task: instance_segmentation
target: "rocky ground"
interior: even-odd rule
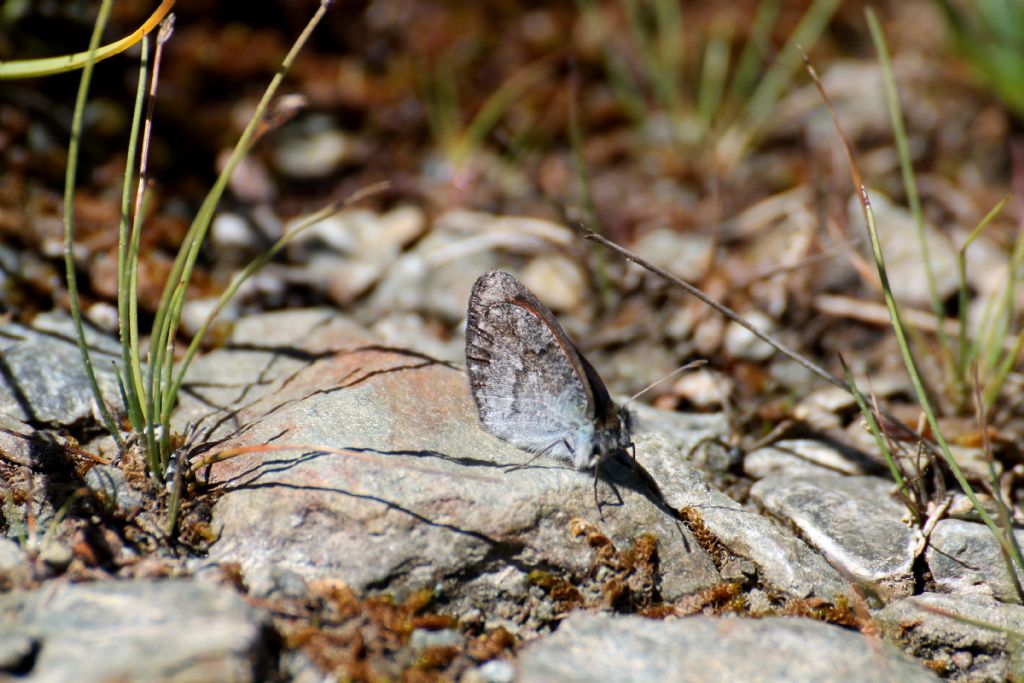
[[[176,466],[166,482],[151,477],[133,435],[122,450],[103,432],[75,340],[61,273],[60,177],[70,80],[0,83],[0,271],[0,679],[33,681],[733,681],[1024,681],[1022,580],[934,450],[889,326],[835,127],[806,76],[793,79],[743,154],[729,158],[729,131],[704,130],[707,142],[670,143],[671,113],[657,107],[636,123],[603,70],[629,32],[623,2],[535,9],[382,3],[334,8],[289,81],[308,101],[297,119],[267,134],[233,181],[215,219],[183,312],[181,346],[198,330],[221,288],[300,216],[384,179],[389,187],[308,229],[239,292],[189,369],[170,427]],[[636,456],[607,460],[598,477],[516,449],[481,429],[464,371],[463,328],[470,285],[491,267],[511,270],[554,311],[621,401],[690,359],[708,364],[665,382],[634,402]],[[870,184],[888,271],[957,462],[992,515],[998,493],[1021,523],[1024,423],[1019,356],[982,428],[966,391],[949,385],[917,229],[900,178],[878,69],[859,2],[833,8],[813,56]],[[152,204],[140,264],[141,327],[150,324],[162,282],[194,207],[305,15],[286,2],[250,10],[182,3],[157,106]],[[959,248],[978,221],[1024,175],[1019,114],[969,77],[936,3],[917,1],[882,5],[926,212],[922,228],[937,295],[952,317],[960,288]],[[125,123],[135,64],[102,65],[78,197],[75,248],[93,361],[106,404],[119,410],[114,253]],[[851,397],[661,280],[582,240],[574,215],[737,310],[748,320],[841,376],[840,354],[891,421],[886,432],[912,482],[903,496]],[[1014,199],[965,254],[971,321],[985,320],[1010,278],[1024,204]],[[40,48],[24,37],[41,24],[79,39],[93,18],[43,5],[5,14],[0,57]],[[538,74],[537,85],[505,105],[501,124],[470,145],[467,122],[511,74]],[[715,14],[684,5],[694,34],[708,40],[726,25],[741,48],[757,6]],[[447,72],[459,73],[464,128],[439,125]],[[780,24],[768,41],[779,51],[808,3],[781,2]],[[153,8],[115,2],[114,28],[125,34]],[[1000,345],[1012,350],[1024,299],[1010,292],[1011,322]],[[587,178],[576,169],[568,129],[577,115]],[[182,482],[180,517],[167,533],[175,476]],[[896,421],[923,434],[919,441],[897,436]],[[579,86],[579,113],[566,94]]]
[[[601,510],[594,506],[591,475],[545,460],[508,472],[529,457],[480,430],[462,368],[416,349],[384,341],[328,308],[261,315],[240,320],[225,345],[199,359],[179,413],[183,459],[202,464],[212,449],[240,455],[196,470],[176,545],[161,536],[159,499],[136,463],[92,464],[74,447],[9,416],[4,420],[4,468],[10,482],[31,484],[33,515],[0,544],[7,594],[1,597],[3,670],[35,680],[165,680],[320,680],[324,671],[347,671],[358,678],[441,675],[462,680],[895,680],[1003,680],[1020,666],[1014,640],[982,623],[1019,632],[1024,619],[992,535],[975,520],[950,516],[938,522],[927,539],[910,525],[878,463],[811,439],[785,439],[736,457],[716,441],[730,437],[723,415],[670,412],[638,406],[637,463],[609,462],[598,485]],[[45,387],[26,376],[6,398],[8,408],[75,421],[73,396],[88,394],[77,365],[68,361],[65,372],[48,371]],[[76,353],[56,322],[41,332],[8,323],[3,335],[49,359]],[[742,476],[754,482],[742,504],[722,491],[723,481]],[[77,485],[75,514],[53,509],[54,491]]]

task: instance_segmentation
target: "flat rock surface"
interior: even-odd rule
[[[927,593],[892,602],[873,616],[882,627],[885,636],[901,645],[908,654],[930,662],[939,667],[944,678],[955,681],[992,682],[1021,679],[1024,675],[1024,668],[1019,643],[1010,639],[1006,631],[1024,633],[1024,606],[1006,604],[984,595],[951,595]],[[984,628],[979,624],[987,624],[993,628]]]
[[[251,606],[230,589],[194,580],[135,581],[82,584],[54,584],[32,591],[15,591],[0,598],[0,674],[18,674],[17,679],[37,683],[136,681],[172,681],[176,683],[210,681],[246,683],[265,680],[271,645],[268,614]]]
[[[916,539],[912,530],[900,520],[906,513],[904,506],[890,495],[894,486],[891,481],[874,477],[838,477],[831,475],[809,475],[800,477],[770,477],[757,482],[751,490],[751,495],[774,515],[794,525],[803,537],[823,554],[857,579],[880,584],[896,595],[908,595],[913,589],[914,581],[912,573],[913,555]]]
[[[624,683],[742,681],[746,683],[849,682],[938,681],[934,675],[892,647],[849,630],[807,619],[775,617],[755,620],[723,617],[692,617],[674,621],[656,621],[638,617],[601,614],[574,614],[552,635],[538,640],[522,652],[518,664],[518,682],[529,683],[602,681],[606,683]]]
[[[597,490],[603,513],[595,509],[593,476],[543,457],[520,469],[506,472],[506,466],[527,464],[530,456],[484,433],[479,427],[463,371],[418,353],[367,343],[343,326],[326,324],[303,335],[301,351],[311,358],[300,369],[261,388],[263,397],[229,415],[238,432],[222,448],[271,446],[213,466],[211,479],[226,491],[215,507],[215,522],[221,536],[209,555],[215,561],[238,561],[247,573],[272,563],[308,578],[339,577],[358,590],[432,587],[454,577],[498,572],[509,589],[519,585],[505,570],[521,575],[542,567],[586,573],[592,562],[591,550],[572,535],[574,518],[587,519],[624,551],[645,532],[657,537],[664,597],[679,596],[719,581],[713,562],[696,544],[683,524],[667,514],[647,485],[624,464],[611,463]],[[642,463],[648,450],[638,436],[638,460]],[[694,429],[687,432],[694,441],[706,433]],[[221,357],[221,373],[231,364]]]
[[[710,485],[685,459],[694,444],[727,428],[721,416],[680,415],[638,406],[637,461],[645,472],[639,475],[623,462],[608,462],[597,488],[601,511],[594,504],[594,477],[542,456],[523,468],[507,471],[509,466],[527,464],[531,456],[488,435],[479,426],[463,371],[418,352],[380,344],[358,327],[316,311],[263,316],[243,322],[226,349],[211,354],[193,368],[190,400],[183,412],[201,426],[191,432],[224,440],[217,449],[240,448],[245,454],[214,465],[208,474],[226,492],[213,509],[219,536],[209,555],[214,562],[239,561],[246,574],[264,574],[270,565],[309,578],[340,577],[359,592],[444,586],[457,591],[468,577],[482,577],[489,590],[522,594],[525,576],[535,568],[588,574],[594,559],[593,551],[573,535],[581,520],[626,551],[646,532],[658,539],[661,596],[669,600],[720,581],[713,563],[669,508],[692,506],[731,552],[752,562],[764,584],[787,595],[832,597],[842,586],[838,574],[803,542],[769,520],[746,510]]]
[[[64,314],[46,314],[38,316],[31,327],[13,321],[0,325],[0,415],[35,424],[58,426],[69,426],[91,419],[94,413],[93,397],[69,317]],[[100,334],[89,333],[86,337],[91,349],[92,361],[100,388],[108,405],[120,406],[120,396],[112,363],[119,357],[120,347],[113,339]]]
[[[961,593],[980,593],[993,596],[1003,601],[1014,601],[1018,599],[996,540],[989,529],[983,524],[954,519],[947,519],[939,522],[931,533],[926,559],[935,581],[942,590]],[[1024,545],[1024,532],[1017,530],[1016,535],[1018,544]],[[1017,568],[1018,579],[1024,580],[1024,574]]]
[[[791,532],[773,521],[741,505],[709,484],[700,472],[681,461],[689,449],[673,448],[670,442],[657,449],[652,449],[646,465],[651,471],[659,473],[659,481],[670,505],[674,508],[692,507],[700,516],[703,523],[730,552],[754,563],[764,584],[797,597],[813,596],[832,598],[841,590],[843,584],[839,574],[816,552]],[[660,433],[651,439],[665,439]]]
[[[874,463],[865,463],[830,445],[817,440],[805,439],[791,439],[776,442],[748,453],[743,462],[744,473],[756,480],[774,475],[798,476],[807,475],[851,475],[864,474],[867,466]]]

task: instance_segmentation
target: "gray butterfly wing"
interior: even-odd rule
[[[594,397],[582,358],[549,310],[509,273],[490,271],[479,278],[473,287],[467,313],[466,360],[470,384],[482,424],[488,432],[522,449],[536,453],[545,452],[573,461],[577,467],[584,467],[590,460],[594,436]]]

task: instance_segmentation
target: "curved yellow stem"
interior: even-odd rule
[[[48,58],[6,61],[0,61],[0,80],[46,76],[82,68],[90,57],[90,53],[87,51],[74,54]],[[155,29],[172,8],[176,0],[162,0],[161,4],[139,29],[123,39],[99,48],[94,54],[94,58],[97,62],[122,52],[138,42],[146,35]]]

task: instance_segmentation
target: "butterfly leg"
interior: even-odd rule
[[[564,445],[571,452],[571,447],[565,439],[553,442],[538,452],[530,459],[524,463],[510,466],[506,471],[507,473],[526,468],[542,456],[548,453],[556,446],[560,444]]]

